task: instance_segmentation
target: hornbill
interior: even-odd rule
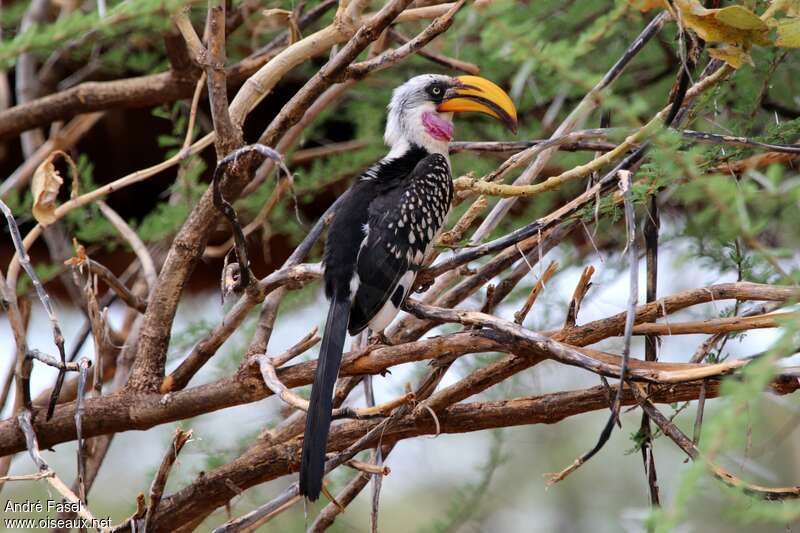
[[[501,121],[515,133],[517,125],[516,110],[509,96],[494,83],[477,76],[428,75],[415,76],[392,92],[384,138],[391,151],[364,172],[340,201],[333,215],[324,252],[324,287],[330,304],[309,404],[300,465],[300,493],[311,500],[319,498],[324,472],[326,447],[331,420],[332,396],[340,365],[346,333],[354,335],[367,328],[381,334],[394,318],[413,284],[416,274],[447,216],[454,195],[447,147],[453,136],[452,113],[472,111],[485,113]]]

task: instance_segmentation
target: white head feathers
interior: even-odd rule
[[[426,112],[431,113],[437,113],[439,117],[448,122],[452,122],[452,113],[440,113],[435,110],[437,106],[426,91],[429,86],[439,80],[445,87],[453,83],[452,78],[442,75],[427,74],[414,77],[395,89],[388,107],[388,118],[384,138],[386,143],[391,149],[389,156],[396,156],[405,152],[411,144],[419,145],[431,153],[439,153],[448,157],[448,141],[438,139],[429,134],[423,126],[422,114]]]

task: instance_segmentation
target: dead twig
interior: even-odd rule
[[[84,258],[74,258],[69,260],[74,265],[85,265],[88,269],[90,273],[95,275],[107,285],[123,301],[132,308],[141,313],[145,312],[147,308],[147,301],[132,293],[129,288],[105,266],[90,258],[86,257]]]
[[[78,486],[78,495],[84,506],[87,502],[87,493],[85,483],[85,475],[86,459],[84,443],[82,432],[82,423],[85,412],[84,401],[85,388],[88,374],[88,370],[91,364],[88,359],[83,358],[79,363],[79,376],[75,412],[76,441],[77,445],[76,449],[77,469],[76,485]]]
[[[527,315],[533,306],[540,293],[544,289],[546,284],[555,273],[558,267],[557,262],[552,261],[545,270],[531,289],[526,300],[521,309],[514,314],[514,319],[515,323],[522,325]]]
[[[31,359],[35,359],[47,365],[65,372],[67,371],[80,372],[80,363],[72,362],[63,362],[56,358],[37,349],[31,349],[25,356]]]
[[[214,205],[228,220],[233,233],[238,267],[238,279],[232,287],[226,288],[230,291],[240,292],[250,286],[251,282],[250,266],[244,232],[239,221],[235,210],[231,204],[223,197],[220,182],[227,168],[231,164],[235,166],[237,162],[244,154],[255,153],[266,159],[270,159],[279,165],[287,177],[288,183],[292,183],[293,177],[283,161],[283,156],[271,147],[260,144],[256,144],[243,147],[227,155],[219,160],[215,169],[212,182]],[[223,298],[227,295],[223,292]]]
[[[788,312],[786,313],[775,313],[745,317],[740,316],[706,320],[697,322],[677,323],[651,323],[637,324],[633,329],[635,335],[669,335],[698,334],[702,333],[718,335],[754,329],[780,327],[783,320],[795,320],[800,317],[800,313]]]
[[[181,428],[176,428],[173,438],[167,452],[164,456],[157,472],[150,487],[143,531],[147,532],[152,530],[155,514],[162,497],[164,488],[171,469],[183,447],[192,438],[192,430],[184,430]]]
[[[372,476],[372,481],[370,517],[370,528],[372,533],[377,533],[378,529],[378,519],[380,507],[380,497],[383,481],[383,476],[389,474],[389,469],[383,464],[384,458],[380,444],[373,450],[371,458],[372,462],[369,466],[379,470],[378,475]],[[363,381],[366,403],[368,407],[376,407],[372,376],[366,376]],[[361,341],[362,348],[366,343],[367,337],[363,335]],[[364,471],[370,473],[369,469]],[[487,301],[491,298],[487,297]]]
[[[111,208],[103,201],[101,200],[96,203],[103,214],[128,243],[139,261],[148,288],[148,292],[154,288],[157,280],[157,271],[153,260],[146,246],[135,231]]]
[[[278,377],[274,366],[270,358],[265,355],[261,355],[256,358],[266,386],[277,396],[289,406],[302,411],[308,411],[308,401],[298,396],[283,384]],[[362,408],[341,407],[333,410],[332,419],[344,418],[365,419],[385,416],[394,409],[415,399],[413,394],[407,394],[378,406]]]
[[[351,460],[343,464],[349,467],[367,474],[379,476],[385,476],[390,474],[391,470],[390,468],[384,465],[363,462],[355,460]]]
[[[79,508],[78,515],[82,518],[90,523],[97,523],[85,504],[78,498],[50,467],[40,454],[37,438],[31,422],[31,413],[26,408],[16,417],[19,428],[24,434],[29,454],[44,480],[45,478],[51,486],[68,501]]]
[[[568,329],[574,327],[576,324],[577,317],[582,301],[591,285],[591,278],[595,271],[594,266],[590,265],[584,269],[578,282],[574,290],[572,298],[569,305],[564,325],[564,329]]]
[[[446,67],[472,75],[476,75],[480,73],[480,69],[477,65],[441,54],[426,50],[420,50],[417,54],[433,62]],[[402,45],[407,44],[410,40],[407,36],[395,29],[391,29],[388,34],[397,42]]]
[[[144,518],[146,510],[145,498],[144,494],[140,493],[137,496],[136,502],[137,508],[132,515],[119,524],[109,528],[108,533],[115,533],[128,530],[133,529],[134,525]]]
[[[693,433],[692,442],[696,447],[699,443],[702,429],[702,425],[706,398],[706,382],[704,381],[701,387],[696,411],[695,422],[693,428]]]
[[[62,363],[66,363],[66,358],[63,335],[49,296],[31,263],[22,239],[16,222],[10,208],[0,199],[0,210],[4,212],[20,264],[28,275],[45,310],[51,323],[54,341],[57,346]],[[58,396],[64,377],[64,370],[60,369],[56,384],[53,390],[47,412],[47,418],[51,419]]]
[[[746,482],[704,457],[689,437],[684,434],[680,429],[660,412],[647,397],[641,386],[634,384],[633,391],[640,405],[650,418],[659,428],[666,435],[693,460],[699,460],[704,461],[713,475],[730,486],[741,489],[747,494],[767,500],[777,501],[800,498],[800,486],[784,487],[767,487]]]
[[[270,362],[274,368],[278,368],[284,365],[296,357],[304,353],[320,342],[321,338],[317,334],[317,327],[314,327],[310,332],[293,346],[280,355],[270,358]]]
[[[608,440],[618,419],[623,387],[627,378],[631,341],[635,319],[638,296],[638,249],[636,241],[635,218],[635,213],[630,192],[631,171],[619,171],[619,181],[625,204],[625,217],[627,233],[626,248],[628,250],[630,279],[628,307],[625,323],[624,340],[624,345],[619,374],[620,383],[614,400],[609,418],[597,442],[593,448],[576,459],[571,465],[559,472],[549,476],[548,485],[552,485],[559,482],[599,452]]]

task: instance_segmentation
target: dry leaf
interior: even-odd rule
[[[33,175],[31,188],[34,202],[32,210],[34,216],[39,223],[45,226],[55,222],[56,201],[61,184],[63,184],[63,180],[53,163],[53,159],[58,154],[54,152],[43,161],[37,168]]]
[[[239,263],[235,262],[228,262],[229,255],[226,255],[225,258],[220,283],[221,281],[221,299],[223,303],[227,300],[230,295],[234,294],[240,280],[241,270]]]
[[[787,48],[800,48],[800,18],[792,18],[790,19],[781,19],[778,23],[777,28],[777,33],[776,46]]]
[[[758,15],[743,6],[734,5],[715,10],[713,15],[716,20],[728,26],[739,29],[746,30],[766,31],[768,28],[765,22],[760,19]]]
[[[800,17],[800,0],[773,0],[772,4],[778,4],[773,8],[778,11],[782,11],[786,13],[789,17]]]
[[[753,65],[753,62],[750,53],[739,47],[723,44],[720,46],[708,49],[708,52],[711,57],[726,62],[732,67],[736,69],[740,68],[745,63]]]
[[[74,237],[73,240],[73,246],[75,250],[75,255],[72,257],[64,261],[64,264],[70,266],[80,266],[84,264],[88,261],[88,256],[85,247],[78,242]]]
[[[63,183],[63,179],[53,163],[56,157],[62,156],[70,167],[72,178],[72,186],[70,198],[78,197],[79,185],[77,167],[73,159],[66,153],[60,150],[56,150],[50,154],[37,168],[32,179],[31,189],[34,202],[32,210],[36,220],[44,226],[52,224],[55,220],[56,201],[60,187]]]
[[[698,0],[676,0],[676,4],[680,10],[683,23],[705,41],[723,43],[747,48],[752,43],[763,45],[773,44],[768,36],[769,28],[755,13],[742,6],[731,6],[719,9],[705,9]]]
[[[646,12],[655,9],[662,9],[667,7],[666,0],[628,0],[628,4],[642,12]]]

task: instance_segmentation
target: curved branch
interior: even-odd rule
[[[229,487],[230,481],[242,489],[295,472],[299,467],[299,441],[290,442],[272,447],[255,445],[233,462],[206,473],[192,484],[163,500],[156,517],[157,530],[177,526],[189,520],[200,510],[223,505],[236,495]],[[437,413],[440,432],[446,434],[478,431],[492,428],[536,424],[551,424],[577,414],[608,408],[609,402],[605,388],[598,386],[592,388],[503,401],[481,402],[454,405]],[[380,437],[381,444],[391,444],[400,440],[437,433],[437,424],[427,411],[407,415],[386,429]],[[332,427],[329,439],[329,451],[340,452],[379,423],[374,421],[352,421]],[[665,403],[697,399],[702,382],[692,382],[664,388],[656,388],[650,396],[651,400]],[[623,405],[636,405],[636,399],[626,386],[621,399]],[[709,384],[707,397],[717,396],[719,387],[715,384]],[[378,438],[364,443],[362,449],[376,447]]]

